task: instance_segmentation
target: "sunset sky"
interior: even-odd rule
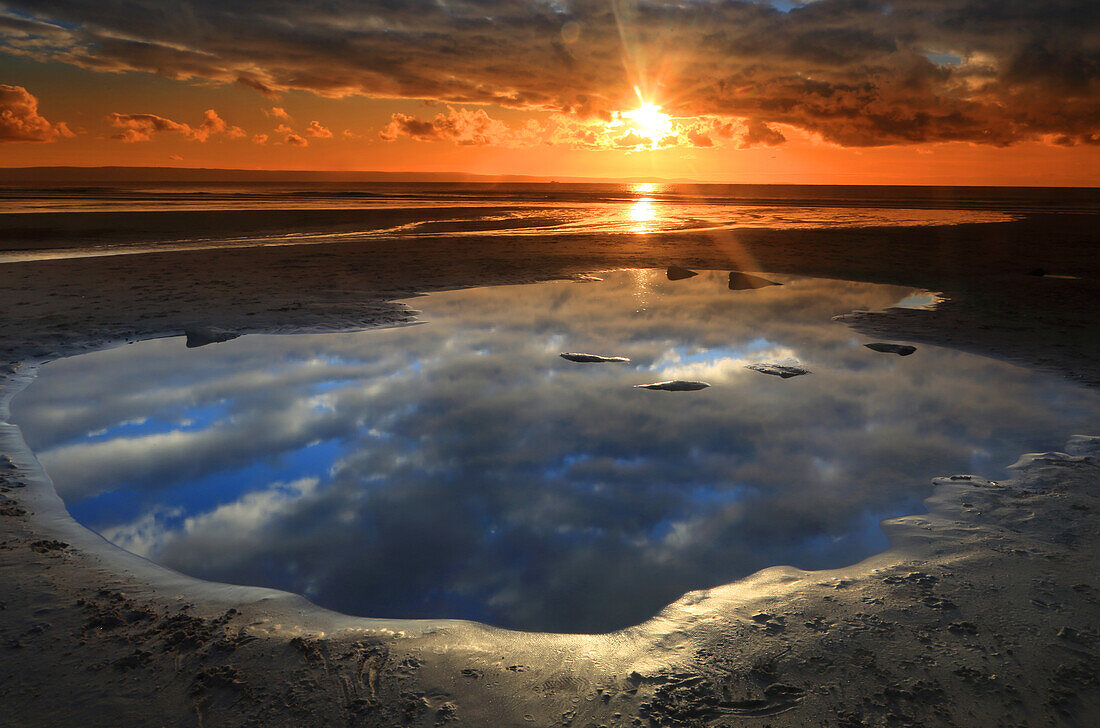
[[[0,0],[0,166],[107,165],[456,172],[574,177],[656,177],[735,182],[1100,185],[1100,3],[1092,0],[816,0],[642,2],[635,0],[372,0],[241,1],[185,0]]]

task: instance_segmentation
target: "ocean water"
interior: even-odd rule
[[[1059,449],[1070,434],[1096,431],[1100,401],[1093,390],[989,359],[924,345],[906,357],[870,351],[867,340],[833,317],[853,310],[930,305],[931,291],[773,274],[774,287],[731,291],[726,270],[671,281],[664,270],[595,271],[592,279],[436,293],[408,301],[420,312],[418,325],[354,333],[280,336],[254,335],[190,350],[181,338],[160,339],[48,363],[13,404],[13,416],[75,518],[122,547],[199,578],[288,589],[346,614],[394,618],[467,618],[518,629],[603,633],[643,621],[689,590],[717,586],[776,563],[821,569],[849,564],[886,548],[880,519],[922,511],[932,477],[969,472],[998,480],[1021,452]],[[796,361],[811,373],[785,380],[745,368],[750,363]],[[705,381],[709,388],[684,392],[649,391],[633,385],[670,379]],[[585,365],[560,358],[567,350],[627,357],[629,362]]]
[[[379,236],[409,240],[476,235],[549,237],[705,233],[743,228],[813,229],[843,227],[922,226],[1008,221],[1028,212],[1083,212],[1100,210],[1100,192],[1086,189],[1061,189],[633,184],[554,184],[285,182],[191,183],[148,182],[144,183],[0,185],[0,262],[220,248],[368,241]]]
[[[1100,190],[1091,188],[793,185],[750,185],[649,183],[570,183],[352,182],[310,182],[252,181],[230,182],[128,182],[70,183],[44,182],[0,182],[0,212],[78,211],[219,210],[280,209],[355,209],[385,206],[441,206],[493,204],[603,203],[628,202],[644,197],[660,202],[753,207],[842,207],[908,209],[963,209],[1026,212],[1056,212],[1095,211],[1100,200]]]

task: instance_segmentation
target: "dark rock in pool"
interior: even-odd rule
[[[593,363],[622,362],[629,362],[630,358],[619,356],[606,356],[584,353],[564,352],[559,355],[563,358],[574,362]]]
[[[773,363],[762,362],[760,363],[748,364],[745,368],[766,374],[778,376],[784,379],[790,378],[811,373],[809,370],[796,365],[788,365]]]
[[[653,383],[633,385],[637,388],[641,388],[653,390],[674,391],[692,391],[704,389],[710,386],[708,383],[697,381],[672,380]]]
[[[677,266],[668,266],[666,273],[668,280],[673,281],[690,278],[699,275],[696,272],[688,269]]]
[[[771,286],[778,286],[783,284],[760,277],[736,271],[729,273],[729,290],[746,290],[763,288]]]
[[[214,343],[218,343],[227,341],[240,337],[239,333],[215,327],[195,327],[185,330],[187,348],[195,348]]]
[[[892,353],[901,356],[906,356],[910,355],[916,351],[916,347],[909,345],[875,342],[864,345],[868,348],[874,351],[884,353]]]

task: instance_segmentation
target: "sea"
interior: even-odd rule
[[[1044,188],[674,184],[654,182],[616,183],[269,182],[149,182],[106,183],[30,182],[0,184],[0,262],[220,248],[352,242],[379,237],[413,239],[444,236],[574,236],[624,234],[687,234],[744,228],[800,229],[936,225],[1006,221],[1027,213],[1094,213],[1100,209],[1100,190],[1084,188]]]

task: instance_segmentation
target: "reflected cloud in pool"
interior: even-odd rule
[[[886,548],[879,520],[921,510],[933,476],[969,471],[998,479],[1021,451],[1055,449],[1075,430],[1095,430],[1098,400],[1092,391],[995,361],[925,346],[905,359],[868,350],[862,337],[830,317],[856,309],[881,310],[924,293],[899,287],[773,276],[782,286],[730,292],[725,271],[670,283],[661,271],[621,271],[592,282],[556,282],[435,294],[414,300],[426,325],[348,334],[247,337],[190,351],[180,339],[156,340],[51,363],[14,403],[14,416],[75,518],[116,543],[195,577],[290,589],[333,609],[364,616],[469,618],[520,629],[597,632],[621,628],[648,618],[687,591],[722,584],[774,564],[819,568],[844,565]],[[794,358],[814,373],[785,381],[746,369],[746,363]],[[713,386],[696,392],[645,391],[631,385],[665,379],[703,380]],[[629,364],[580,364],[560,359],[562,350],[628,356]]]

